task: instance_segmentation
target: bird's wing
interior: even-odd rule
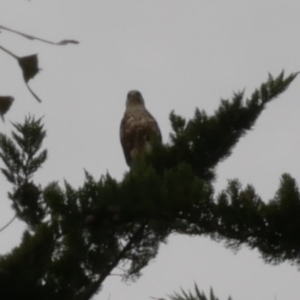
[[[131,155],[131,151],[134,146],[134,139],[132,136],[132,129],[131,129],[129,115],[125,113],[120,125],[120,139],[124,154],[126,162],[130,166],[132,160]]]
[[[120,138],[126,161],[129,166],[131,164],[133,152],[138,153],[145,151],[145,146],[150,142],[152,138],[156,138],[160,142],[162,142],[162,138],[160,130],[158,124],[152,115],[146,110],[133,114],[125,113],[120,126]]]

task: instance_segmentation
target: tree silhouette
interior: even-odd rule
[[[36,182],[33,175],[46,162],[47,152],[42,146],[46,133],[41,120],[31,116],[26,117],[23,124],[15,123],[11,137],[0,133],[0,156],[4,165],[1,171],[13,187],[8,196],[19,219],[25,222],[27,226],[19,246],[0,258],[0,284],[2,295],[10,295],[5,299],[62,299],[89,300],[100,290],[104,281],[116,267],[121,267],[123,280],[136,279],[141,275],[140,271],[157,255],[160,244],[172,233],[191,235],[206,235],[217,241],[225,240],[228,247],[236,249],[243,244],[258,249],[267,262],[275,263],[287,260],[299,264],[300,244],[299,220],[300,206],[299,191],[295,180],[287,174],[283,174],[280,186],[273,200],[265,204],[250,185],[244,188],[237,180],[229,182],[228,187],[218,195],[214,197],[213,183],[216,166],[230,155],[233,148],[252,126],[268,103],[284,92],[296,77],[297,72],[285,77],[283,72],[275,78],[271,76],[248,99],[244,99],[244,92],[235,93],[231,100],[222,100],[218,109],[210,116],[197,109],[193,118],[188,121],[173,112],[169,116],[173,130],[169,144],[154,144],[152,153],[140,158],[120,182],[106,174],[96,181],[86,170],[85,179],[80,188],[74,188],[67,181],[62,188],[56,181],[43,187]]]

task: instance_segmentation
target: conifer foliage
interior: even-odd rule
[[[208,298],[204,293],[205,292],[201,292],[196,284],[195,285],[195,292],[193,293],[189,291],[190,292],[185,292],[185,291],[181,289],[181,294],[177,293],[175,293],[168,298],[171,300],[218,300],[220,299],[216,297],[212,289],[210,290],[210,294]],[[232,298],[230,297],[226,300],[232,300]],[[165,299],[160,299],[163,300]]]
[[[212,185],[217,164],[228,157],[239,140],[253,125],[267,103],[283,93],[296,77],[296,73],[285,77],[283,71],[277,78],[269,76],[268,80],[245,101],[243,92],[236,93],[231,100],[223,100],[213,116],[208,116],[204,111],[196,110],[194,117],[188,121],[172,112],[170,118],[173,130],[170,143],[165,145],[154,145],[154,151],[136,164],[130,172],[126,173],[122,181],[117,181],[108,174],[96,180],[87,172],[81,188],[74,188],[67,181],[62,188],[56,181],[43,187],[34,181],[34,174],[47,160],[47,151],[41,149],[46,133],[41,120],[28,116],[22,124],[15,124],[11,136],[0,134],[0,156],[3,162],[2,173],[13,186],[8,195],[18,218],[26,223],[27,227],[19,246],[0,258],[0,285],[2,294],[10,295],[8,299],[90,300],[100,289],[105,279],[117,269],[125,280],[138,278],[143,268],[157,255],[160,245],[172,233],[195,235],[206,235],[216,240],[225,240],[228,246],[236,249],[242,244],[258,249],[266,261],[275,263],[286,260],[300,264],[300,206],[299,191],[295,180],[287,174],[283,174],[280,186],[272,201],[266,203],[261,200],[252,186],[242,187],[238,181],[231,181],[226,189],[216,196]]]

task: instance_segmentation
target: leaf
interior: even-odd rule
[[[29,88],[28,81],[33,78],[34,78],[39,71],[40,70],[38,66],[38,59],[37,54],[33,54],[35,55],[31,55],[17,58],[19,64],[21,68],[23,73],[23,77],[25,81],[27,87],[30,92],[35,98],[38,102],[42,102],[40,98],[36,95],[30,87]]]
[[[4,121],[4,116],[10,108],[14,100],[14,98],[10,96],[0,96],[0,114],[3,121],[4,123],[5,119]]]
[[[24,79],[27,84],[30,79],[34,78],[39,71],[38,64],[38,58],[36,54],[32,55],[22,57],[18,57],[18,62],[22,70]]]
[[[58,45],[66,45],[71,43],[72,44],[79,44],[79,42],[75,40],[69,40],[65,39],[67,40],[63,40],[55,44]]]

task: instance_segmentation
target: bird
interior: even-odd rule
[[[162,141],[162,137],[160,129],[158,124],[154,117],[150,113],[146,108],[144,99],[142,95],[139,91],[135,90],[128,91],[126,102],[126,108],[120,126],[120,139],[124,154],[127,165],[131,167],[132,163],[135,159],[135,158],[141,154],[151,152],[151,144],[155,138],[160,144]]]
[[[3,123],[5,121],[4,118],[4,116],[10,108],[14,100],[14,98],[10,96],[0,96],[0,115],[2,119]]]

